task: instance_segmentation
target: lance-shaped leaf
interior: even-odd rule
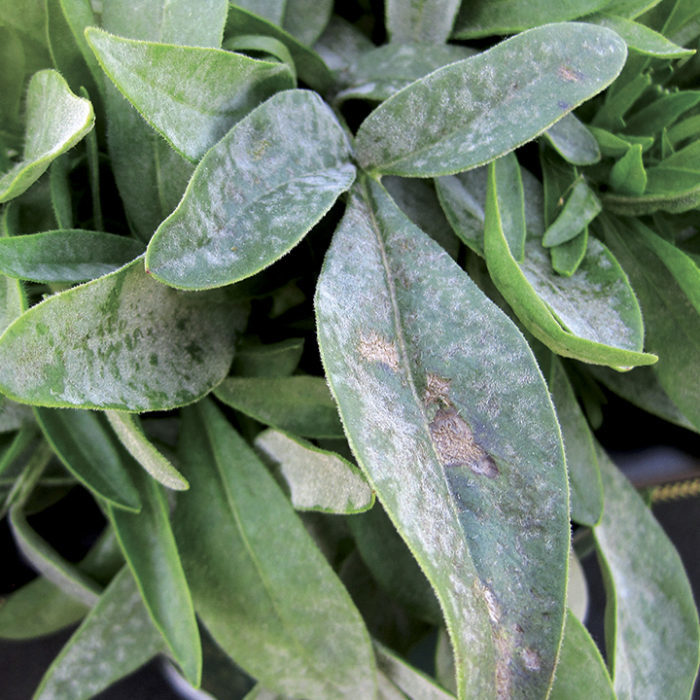
[[[606,7],[606,12],[587,17],[585,21],[610,28],[624,39],[630,50],[657,58],[664,58],[673,59],[687,57],[695,53],[694,49],[687,49],[676,44],[644,24],[613,14],[608,14],[609,10]]]
[[[85,34],[107,75],[147,121],[184,156],[195,162],[238,121],[259,104],[277,91],[294,87],[294,79],[288,67],[281,63],[256,60],[243,55],[211,48],[179,46],[121,38],[92,27]]]
[[[239,665],[270,689],[297,697],[317,698],[374,697],[376,685],[374,663],[369,637],[358,611],[270,474],[212,403],[205,401],[184,412],[181,440],[182,467],[193,488],[179,494],[174,515],[175,530],[198,614],[216,641]]]
[[[161,487],[131,461],[130,475],[138,487],[142,503],[140,513],[132,513],[108,507],[108,515],[148,611],[188,681],[196,686],[200,683],[202,662],[200,641],[192,599],[181,563],[170,522],[168,505]]]
[[[161,635],[153,625],[145,608],[128,568],[124,567],[101,596],[97,604],[69,640],[46,672],[34,696],[35,700],[88,700],[120,678],[128,675],[165,649]]]
[[[602,519],[594,533],[607,594],[606,625],[606,652],[617,698],[624,700],[641,697],[690,697],[699,661],[699,637],[698,616],[691,588],[678,553],[636,491],[600,448],[598,453],[606,505]]]
[[[455,17],[460,5],[459,0],[388,0],[385,4],[386,25],[392,43],[409,43],[424,42],[439,44],[444,44],[450,36]]]
[[[303,375],[288,377],[227,377],[214,393],[218,399],[230,406],[263,423],[287,432],[309,438],[342,438],[344,434],[340,422],[336,405],[323,378]]]
[[[200,162],[177,209],[159,228],[150,243],[146,257],[147,269],[162,282],[179,288],[200,289],[226,285],[250,276],[271,264],[297,244],[331,207],[339,195],[353,183],[355,169],[349,160],[349,145],[342,129],[330,109],[314,92],[290,89],[275,95],[236,125]]]
[[[54,407],[111,408],[133,411],[162,410],[192,402],[212,389],[225,376],[233,357],[235,337],[246,319],[247,307],[224,290],[197,294],[179,292],[154,281],[144,272],[142,258],[109,275],[50,297],[29,310],[10,325],[0,339],[0,389],[9,396],[23,402]]]
[[[356,466],[334,453],[316,447],[302,439],[294,439],[279,431],[270,429],[258,435],[255,440],[255,445],[265,457],[278,466],[279,471],[289,487],[292,505],[298,510],[315,510],[333,513],[357,513],[368,510],[374,503],[374,495],[365,478]]]
[[[189,484],[166,457],[150,442],[144,433],[139,420],[134,414],[118,411],[107,410],[105,413],[109,422],[122,444],[136,461],[155,479],[166,487],[176,490],[183,490],[189,488]]]
[[[597,646],[582,623],[568,609],[564,637],[554,685],[549,700],[588,700],[593,697],[599,700],[617,700],[611,680]]]
[[[574,0],[553,4],[536,0],[475,0],[462,3],[455,23],[454,38],[469,38],[502,34],[512,34],[523,30],[552,22],[576,19],[597,11],[609,3],[609,0]]]
[[[235,5],[230,5],[226,22],[226,36],[247,35],[257,35],[270,36],[282,42],[288,49],[294,61],[299,76],[311,87],[316,90],[323,91],[329,88],[333,82],[331,72],[317,53],[306,46],[289,32],[242,8]]]
[[[81,282],[93,279],[114,271],[143,253],[145,245],[131,238],[105,233],[76,229],[67,229],[0,239],[0,271],[12,277],[39,282]]]
[[[567,278],[561,277],[558,285],[549,285],[539,278],[548,265],[545,250],[538,244],[529,247],[522,267],[517,264],[509,249],[499,208],[497,171],[491,163],[488,173],[488,189],[486,198],[484,247],[486,260],[493,282],[529,331],[556,353],[594,364],[604,364],[618,368],[655,363],[658,357],[642,352],[643,330],[640,309],[623,271],[602,244],[589,242],[589,270],[582,265],[577,275]],[[577,303],[577,296],[566,299],[559,289],[570,289],[577,286],[587,302]],[[608,324],[601,326],[601,316],[609,316]]]
[[[444,251],[405,218],[378,183],[371,182],[356,189],[328,253],[318,286],[316,302],[319,340],[324,365],[354,453],[398,531],[406,541],[438,594],[453,639],[460,697],[493,698],[516,694],[544,696],[551,682],[563,623],[568,547],[568,490],[561,439],[548,392],[527,344],[512,323],[478,289]]]
[[[315,44],[314,49],[332,71],[342,71],[357,61],[362,54],[375,48],[374,44],[359,28],[337,15],[333,15],[323,33]]]
[[[544,135],[557,152],[567,161],[576,165],[588,165],[598,162],[601,158],[601,153],[597,141],[591,132],[573,113],[569,113],[546,131]]]
[[[560,275],[569,277],[577,271],[585,256],[588,248],[589,234],[587,226],[572,239],[551,248],[550,253],[552,269]]]
[[[109,434],[109,430],[101,416],[93,412],[70,409],[61,410],[36,408],[35,414],[45,436],[56,454],[71,473],[84,485],[105,500],[119,507],[135,511],[139,510],[141,503],[136,489]]]
[[[648,347],[659,355],[660,360],[654,371],[662,388],[696,429],[700,430],[700,382],[687,380],[700,372],[700,321],[698,292],[700,271],[692,260],[686,259],[683,285],[662,261],[668,257],[686,256],[676,248],[670,256],[664,241],[656,241],[655,235],[639,222],[628,225],[620,221],[605,220],[601,222],[606,239],[630,276],[644,312]],[[694,287],[695,295],[687,293],[684,287],[690,291]]]
[[[310,46],[317,40],[327,26],[333,12],[333,0],[286,0],[284,17],[282,27],[304,44]]]
[[[291,375],[296,368],[304,350],[304,338],[289,338],[278,343],[264,344],[256,342],[241,343],[237,348],[233,366],[233,374],[238,375],[258,377],[283,377]]]
[[[79,142],[94,125],[94,112],[90,102],[73,94],[60,74],[52,69],[36,72],[29,83],[26,105],[26,133],[22,159],[0,176],[0,203],[10,200],[26,191],[48,168],[52,161]]]
[[[562,23],[534,29],[509,39],[482,53],[442,68],[401,90],[379,106],[360,126],[356,137],[358,161],[372,173],[424,177],[454,173],[481,165],[510,151],[540,134],[577,106],[606,87],[620,72],[626,58],[626,45],[613,31],[591,25]]]
[[[601,211],[601,205],[597,197],[584,180],[579,180],[574,186],[567,200],[556,219],[547,229],[542,238],[542,245],[546,247],[556,246],[569,241],[577,236]],[[504,229],[507,222],[504,221]]]

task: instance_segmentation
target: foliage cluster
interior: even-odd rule
[[[159,654],[169,657],[186,680],[218,698],[257,698],[683,698],[690,694],[698,665],[698,617],[682,563],[643,500],[597,443],[601,385],[667,421],[700,432],[700,117],[698,0],[569,0],[387,0],[381,3],[292,0],[0,0],[0,392],[0,503],[19,549],[40,575],[0,604],[0,637],[30,639],[81,622],[40,683],[35,698],[89,698]],[[104,514],[105,527],[81,561],[71,561],[32,527],[32,516],[64,498],[71,489],[86,489]],[[605,661],[583,624],[585,589],[578,557],[587,546],[598,554],[607,592]],[[433,675],[416,669],[416,647],[435,656]]]

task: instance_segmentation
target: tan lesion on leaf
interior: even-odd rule
[[[433,404],[449,405],[448,399],[451,380],[429,372],[426,377],[426,385],[423,397],[423,401],[426,406]]]
[[[473,473],[491,478],[495,478],[499,473],[498,467],[493,459],[475,440],[470,427],[457,411],[453,405],[447,404],[438,409],[429,426],[431,437],[440,461],[447,467],[468,466]]]
[[[558,68],[558,74],[560,78],[568,82],[578,82],[583,76],[579,71],[575,70],[568,66],[563,65]]]
[[[399,357],[397,348],[395,343],[382,337],[377,333],[373,331],[367,335],[361,334],[357,349],[361,356],[365,359],[371,362],[378,362],[384,364],[394,371],[398,370],[399,362]]]

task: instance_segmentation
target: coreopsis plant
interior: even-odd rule
[[[345,2],[186,0],[1,0],[0,261],[1,506],[19,550],[40,575],[1,601],[0,637],[29,639],[80,623],[37,687],[35,698],[87,699],[160,654],[188,681],[222,700],[254,685],[250,698],[688,698],[698,666],[698,617],[681,561],[645,503],[595,440],[599,385],[690,431],[700,431],[700,175],[699,6],[695,0],[464,0]],[[72,488],[87,490],[105,516],[83,560],[70,561],[34,529],[31,517]],[[579,558],[586,546],[596,550],[607,589],[606,644],[600,651],[584,626]],[[411,651],[418,643],[436,659],[419,671]]]

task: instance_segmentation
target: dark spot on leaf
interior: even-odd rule
[[[567,110],[570,109],[570,105],[566,101],[560,100],[557,103],[558,107],[563,110]]]
[[[473,473],[495,479],[499,471],[493,459],[475,441],[471,429],[453,406],[449,405],[438,410],[429,426],[431,435],[438,455],[443,464],[448,467],[465,466],[469,467]]]

